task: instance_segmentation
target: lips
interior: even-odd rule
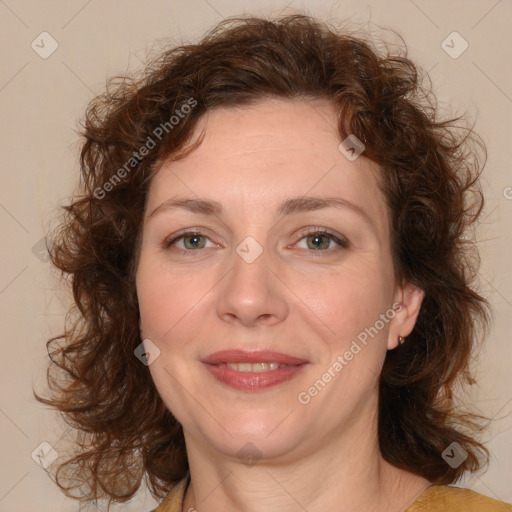
[[[309,361],[286,354],[270,351],[256,351],[250,352],[239,350],[224,350],[212,354],[201,361],[206,364],[217,365],[231,363],[267,363],[276,362],[283,365],[296,366],[301,365]]]
[[[267,389],[290,380],[300,374],[308,364],[308,361],[286,354],[270,351],[264,351],[248,352],[240,350],[226,350],[212,354],[202,361],[205,367],[215,379],[221,383],[237,390],[255,392]],[[257,363],[279,363],[279,368],[268,368],[256,372],[244,367],[244,371],[240,371],[240,366],[253,365]],[[228,366],[234,365],[236,369],[238,364],[238,370]]]

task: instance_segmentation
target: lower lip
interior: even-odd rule
[[[203,363],[206,367],[217,380],[235,389],[249,391],[257,391],[271,387],[289,380],[293,378],[301,372],[306,364],[299,365],[285,368],[280,368],[263,372],[242,372],[234,370],[225,366],[218,366],[206,363]]]

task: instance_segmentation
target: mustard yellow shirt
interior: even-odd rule
[[[512,512],[512,504],[499,501],[473,491],[456,487],[432,485],[423,492],[416,500],[405,512]],[[176,485],[156,509],[150,512],[181,512],[183,500],[188,481],[188,476]]]

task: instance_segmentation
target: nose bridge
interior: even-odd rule
[[[274,259],[271,254],[271,249],[266,247],[252,235],[246,237],[236,246],[232,263],[232,268],[225,282],[223,292],[219,298],[218,307],[218,315],[224,317],[237,317],[243,324],[251,324],[257,321],[259,317],[281,319],[286,312],[286,305],[285,298],[270,268]]]
[[[235,291],[242,297],[242,295],[246,296],[247,300],[256,301],[260,296],[268,294],[268,279],[270,273],[268,267],[269,263],[270,249],[258,241],[255,236],[249,235],[242,240],[236,247],[233,262],[232,274],[230,278],[230,286],[235,287],[240,286],[240,289]],[[261,234],[258,238],[262,238]]]

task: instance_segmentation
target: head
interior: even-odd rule
[[[160,352],[148,366],[163,401],[184,427],[185,433],[224,453],[235,457],[248,442],[257,447],[263,459],[313,453],[321,446],[334,445],[342,428],[355,423],[368,424],[375,420],[378,402],[378,380],[387,350],[396,349],[399,336],[412,332],[424,292],[413,284],[396,282],[391,252],[389,212],[374,162],[363,157],[351,161],[340,152],[337,111],[327,99],[271,99],[240,107],[218,106],[201,117],[195,129],[204,135],[201,144],[184,159],[162,163],[148,190],[136,272],[136,286],[143,337]],[[261,391],[235,389],[215,381],[204,365],[209,356],[223,350],[276,351],[307,361],[298,377]],[[343,368],[321,392],[307,391],[335,362]],[[190,208],[193,201],[216,201],[223,211],[208,211],[209,206]],[[361,336],[377,322],[380,328],[365,340]],[[343,203],[320,207],[319,202],[328,198]],[[354,340],[355,358],[343,361]],[[169,205],[175,201],[189,201],[187,209]],[[327,230],[331,235],[315,236],[315,231]],[[289,421],[282,421],[294,411]]]
[[[151,63],[140,81],[122,80],[92,102],[86,116],[81,157],[82,193],[70,205],[54,242],[52,261],[72,278],[77,321],[62,337],[66,344],[52,352],[53,361],[68,373],[69,381],[51,401],[88,434],[88,441],[72,463],[85,467],[91,460],[100,462],[92,477],[93,486],[103,483],[111,497],[121,502],[135,493],[145,472],[155,493],[161,494],[186,473],[185,434],[227,456],[234,456],[251,441],[266,459],[296,457],[330,442],[356,418],[375,419],[380,451],[385,460],[437,483],[449,483],[480,466],[477,454],[486,450],[472,437],[449,426],[459,417],[453,410],[452,389],[458,378],[469,377],[468,366],[479,326],[487,322],[486,301],[470,287],[477,265],[465,234],[482,210],[476,140],[454,126],[454,120],[441,121],[413,63],[404,55],[381,54],[360,36],[338,32],[306,16],[291,16],[273,21],[251,18],[224,21],[198,44],[169,49]],[[241,392],[214,382],[203,362],[213,353],[225,349],[274,350],[308,362],[295,378],[257,393]],[[440,455],[455,440],[469,453],[464,465],[452,469]],[[142,342],[158,356],[146,366],[134,354]],[[292,409],[294,413],[268,436]],[[117,455],[116,467],[106,461]],[[398,346],[398,336],[408,337]]]

